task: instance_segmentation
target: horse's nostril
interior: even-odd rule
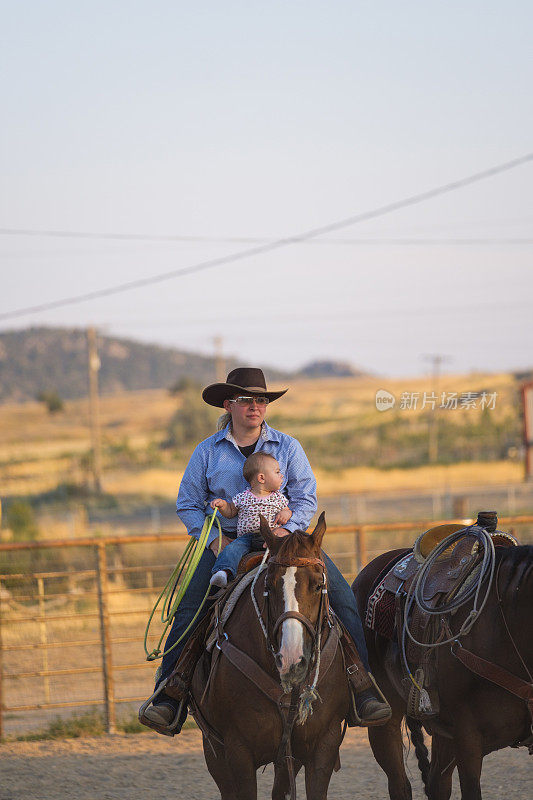
[[[306,667],[307,665],[307,660],[304,655],[303,657],[300,657],[298,665],[300,667]]]
[[[282,666],[283,660],[282,662],[282,657],[280,653],[277,653],[275,656],[275,661],[276,667],[280,670]]]

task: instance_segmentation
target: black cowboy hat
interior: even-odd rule
[[[244,367],[240,367],[231,371],[228,375],[225,383],[217,383],[210,385],[203,390],[202,397],[204,401],[210,405],[222,408],[225,400],[232,398],[235,394],[240,392],[246,395],[258,395],[267,397],[271,403],[272,402],[282,396],[288,390],[274,391],[268,391],[266,385],[265,378],[262,370],[258,368]]]

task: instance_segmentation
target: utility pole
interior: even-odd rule
[[[429,360],[432,364],[432,393],[437,398],[435,408],[431,410],[428,426],[428,457],[429,463],[436,463],[438,459],[438,417],[440,385],[440,370],[442,363],[449,360],[447,356],[437,354],[423,356],[425,360]]]
[[[97,350],[96,330],[91,326],[87,331],[88,353],[89,389],[91,432],[92,456],[92,468],[93,472],[94,488],[97,493],[101,493],[102,489],[101,479],[102,471],[100,427],[99,412],[98,373],[101,365]]]
[[[221,336],[217,335],[213,339],[215,354],[215,360],[216,382],[224,382],[226,377],[226,365],[223,353],[223,340]]]

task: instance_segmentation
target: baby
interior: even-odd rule
[[[284,479],[279,464],[273,456],[259,451],[248,457],[243,465],[243,476],[250,485],[249,489],[233,497],[230,503],[220,498],[211,501],[211,508],[217,508],[220,514],[228,519],[237,516],[237,538],[227,545],[217,558],[212,570],[211,584],[222,587],[226,586],[229,578],[234,579],[241,557],[254,550],[253,541],[259,531],[260,524],[259,515],[263,515],[267,520],[271,528],[285,525],[293,514],[288,507],[288,499],[279,491]]]

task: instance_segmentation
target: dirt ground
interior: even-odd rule
[[[162,800],[216,800],[219,796],[215,785],[206,769],[199,730],[186,730],[175,740],[163,738],[154,733],[73,740],[9,743],[0,746],[0,800],[141,800],[152,797]],[[364,730],[349,730],[341,750],[342,770],[333,775],[328,797],[337,800],[384,800],[388,797],[384,775],[372,758]],[[483,800],[529,800],[533,795],[531,762],[525,749],[517,750],[506,749],[485,759],[483,775]],[[259,800],[270,799],[273,775],[271,766],[258,775]],[[424,796],[416,765],[410,755],[409,767],[415,800],[421,800]],[[302,777],[298,777],[298,799],[304,800],[305,796]],[[454,799],[460,798],[456,786],[452,795]]]

